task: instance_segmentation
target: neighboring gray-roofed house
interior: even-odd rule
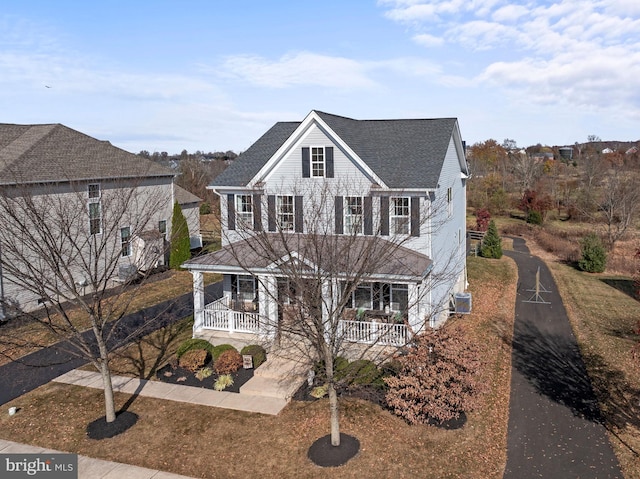
[[[100,244],[113,249],[118,257],[118,263],[113,280],[126,279],[134,270],[147,270],[163,263],[163,233],[169,233],[174,195],[174,172],[154,162],[111,145],[108,141],[101,141],[60,124],[28,125],[0,124],[0,196],[6,205],[10,204],[3,199],[10,198],[50,208],[50,214],[44,215],[51,232],[63,232],[63,223],[69,221],[66,234],[85,240],[86,248],[74,248],[74,254],[89,259],[92,245]],[[19,285],[11,275],[10,250],[22,240],[16,237],[14,241],[8,234],[0,238],[5,247],[2,253],[3,267],[0,271],[0,296],[2,304],[15,303],[21,310],[34,310],[43,300]],[[188,207],[199,200],[186,192],[177,194]],[[199,223],[197,218],[190,218],[194,234],[199,235]],[[77,284],[85,284],[87,279],[78,271]],[[34,231],[36,219],[28,218],[23,223],[33,222],[30,231]],[[35,234],[31,234],[30,243],[33,250]],[[17,263],[18,249],[13,249],[14,258]],[[3,217],[4,225],[9,225],[11,221]],[[7,214],[7,208],[0,210],[0,214]],[[48,280],[43,272],[43,283]],[[22,243],[26,244],[28,239],[23,237]]]
[[[356,120],[312,110],[303,121],[276,123],[209,185],[220,197],[222,240],[222,250],[192,259],[184,265],[194,276],[195,335],[225,331],[275,336],[282,313],[282,290],[287,280],[285,270],[297,265],[303,273],[321,270],[327,279],[326,291],[337,290],[328,283],[335,282],[358,287],[346,299],[349,310],[359,311],[358,334],[347,341],[370,342],[372,331],[379,331],[379,319],[404,317],[404,325],[394,325],[395,336],[388,345],[408,340],[409,333],[438,325],[448,317],[452,300],[466,288],[465,220],[467,165],[457,119]],[[202,276],[204,272],[223,273],[224,298],[208,305],[204,304]],[[349,274],[364,258],[353,250],[380,257],[356,280]],[[391,257],[383,253],[389,244],[402,245],[395,248]],[[332,264],[323,263],[329,255]],[[344,259],[335,252],[344,252]]]
[[[181,208],[187,222],[190,238],[190,243],[191,249],[202,248],[202,236],[200,232],[200,214],[199,207],[202,199],[183,188],[177,185],[174,185],[174,201],[177,201]]]

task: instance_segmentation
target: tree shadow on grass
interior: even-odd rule
[[[640,297],[638,294],[638,286],[635,281],[631,279],[615,278],[601,278],[601,281],[609,286],[618,290],[624,293],[630,297],[636,300],[640,301]]]
[[[640,389],[632,387],[626,379],[624,372],[614,369],[597,354],[587,353],[583,356],[574,340],[566,335],[540,331],[535,325],[516,323],[513,344],[513,364],[539,393],[568,408],[578,417],[601,424],[620,439],[625,446],[636,455],[640,454],[620,438],[617,432],[627,427],[640,428]]]

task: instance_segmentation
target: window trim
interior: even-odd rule
[[[235,194],[235,209],[236,223],[240,224],[245,228],[251,229],[254,221],[254,217],[253,194]]]
[[[132,257],[131,230],[130,226],[120,227],[120,233],[121,253],[121,257]],[[127,229],[127,233],[126,237],[122,234]]]
[[[326,178],[326,154],[324,146],[309,146],[309,152],[310,178]],[[316,167],[320,167],[318,172]]]
[[[294,195],[276,195],[275,200],[275,214],[277,227],[282,231],[288,231],[295,232],[295,219],[296,215],[295,206],[295,199]],[[284,211],[283,207],[290,206],[290,211]],[[284,201],[285,199],[289,202],[290,200],[290,205],[285,205]]]
[[[102,234],[102,214],[101,205],[100,201],[91,201],[88,203],[89,231],[90,235],[97,235]],[[94,217],[92,214],[92,209],[97,208],[97,215]],[[97,226],[97,228],[94,227]]]
[[[158,230],[163,236],[166,240],[167,228],[167,221],[166,219],[162,219],[158,221]]]
[[[391,234],[396,235],[409,235],[411,231],[411,198],[404,196],[396,196],[390,198],[390,206],[389,217]],[[403,210],[403,214],[397,214],[399,206]],[[398,200],[402,200],[404,204],[400,205],[397,204]],[[402,231],[399,231],[399,223],[403,225]],[[403,219],[405,223],[401,223]]]
[[[90,203],[95,203],[100,201],[101,199],[101,194],[102,192],[100,183],[91,183],[87,185],[87,196]]]
[[[364,221],[364,202],[362,196],[344,196],[343,213],[343,222],[344,234],[348,234],[350,235],[363,233]],[[357,208],[355,213],[351,211],[352,208]],[[349,203],[353,201],[353,205]],[[355,221],[353,221],[355,217]]]

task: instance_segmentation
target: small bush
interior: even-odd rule
[[[600,273],[605,270],[607,257],[605,249],[599,237],[593,233],[590,233],[581,240],[581,258],[578,263],[579,268],[584,271],[592,273]]]
[[[214,384],[214,389],[217,391],[222,391],[228,387],[232,386],[234,382],[234,381],[231,375],[227,374],[224,374],[219,376]]]
[[[202,215],[206,215],[211,213],[211,207],[209,203],[207,202],[202,202],[199,208],[199,214]]]
[[[532,210],[528,212],[526,220],[527,223],[535,225],[541,225],[543,222],[543,217],[540,211]]]
[[[481,245],[480,253],[481,257],[498,259],[503,256],[501,239],[494,221],[491,220],[486,234],[485,235]]]
[[[240,353],[242,355],[251,355],[253,359],[253,367],[256,368],[266,361],[266,353],[265,348],[259,345],[254,344],[243,347]]]
[[[337,356],[334,360],[334,365],[333,369],[334,373],[334,381],[341,381],[345,376],[345,371],[349,364],[349,361],[345,358],[341,356]],[[315,374],[319,379],[322,382],[326,380],[326,370],[324,361],[318,361],[314,364],[313,369]]]
[[[215,361],[214,364],[214,368],[217,373],[222,375],[229,374],[233,373],[237,371],[242,367],[243,363],[242,357],[238,351],[234,349],[223,351]]]
[[[383,373],[380,370],[375,363],[369,360],[361,359],[349,363],[345,371],[345,378],[349,385],[366,386],[384,387]]]
[[[475,213],[476,219],[476,227],[478,231],[487,231],[489,223],[491,218],[491,214],[487,208],[478,208]]]
[[[196,338],[186,339],[176,350],[176,355],[178,359],[186,352],[192,350],[202,349],[207,351],[213,355],[213,345],[204,339]]]
[[[328,389],[328,385],[325,384],[325,385],[314,387],[310,393],[311,396],[317,399],[319,399],[327,395]]]
[[[229,344],[221,344],[213,347],[211,352],[214,363],[224,351],[231,350],[235,350],[237,353],[237,349],[233,346]]]
[[[195,372],[204,367],[210,354],[206,350],[202,349],[186,351],[181,357],[179,361],[179,366],[189,370]]]

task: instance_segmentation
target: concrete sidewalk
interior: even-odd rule
[[[190,479],[189,477],[161,471],[149,469],[131,465],[91,458],[79,455],[78,458],[78,479]],[[0,453],[5,454],[10,454],[14,453],[21,454],[51,454],[65,453],[62,451],[58,451],[27,445],[17,443],[0,439]]]
[[[216,407],[272,415],[276,415],[288,404],[288,398],[253,394],[246,394],[212,390],[204,388],[164,383],[159,381],[153,381],[121,376],[112,376],[112,382],[114,391],[167,400],[183,402],[205,406]],[[97,372],[80,370],[75,369],[55,379],[53,381],[69,384],[100,389],[104,388],[101,375]]]

